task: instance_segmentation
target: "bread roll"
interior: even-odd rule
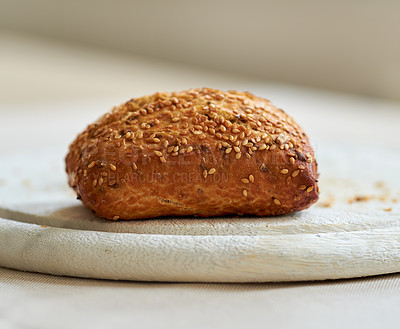
[[[285,214],[307,208],[318,200],[317,167],[313,150],[306,135],[296,122],[283,111],[273,106],[269,101],[246,92],[230,91],[226,92],[204,88],[170,93],[159,93],[131,100],[113,109],[83,131],[70,146],[66,161],[69,183],[83,203],[100,216],[109,219],[144,219],[162,216],[219,216],[232,214],[265,216]]]

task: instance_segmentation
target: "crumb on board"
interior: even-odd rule
[[[382,181],[376,181],[378,182],[374,182],[376,183],[374,184],[376,188],[381,189],[382,189],[386,187],[386,183]]]
[[[39,225],[43,228],[47,228],[49,226],[45,225]]]
[[[392,211],[392,208],[391,207],[383,209],[384,211],[388,212]]]
[[[328,196],[330,197],[326,200],[321,201],[316,204],[320,207],[328,208],[332,207],[335,201],[334,197],[332,196]]]
[[[395,203],[399,201],[398,200],[394,198],[392,200],[389,194],[384,194],[382,195],[358,195],[348,199],[348,203],[351,204],[355,202],[365,202],[373,200],[378,200],[382,202],[389,202],[391,201]]]

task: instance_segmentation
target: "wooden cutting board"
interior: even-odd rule
[[[0,180],[0,266],[23,270],[62,275],[121,280],[221,282],[257,282],[337,279],[400,272],[400,177],[399,172],[400,152],[388,148],[346,144],[323,143],[316,146],[320,172],[321,200],[310,209],[291,215],[266,218],[251,217],[195,218],[174,218],[134,221],[109,221],[99,218],[75,200],[72,192],[68,189],[63,168],[63,154],[58,150],[34,150],[1,156],[2,172],[6,179]]]

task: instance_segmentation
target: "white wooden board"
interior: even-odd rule
[[[0,181],[0,265],[16,269],[62,275],[121,280],[228,282],[257,282],[337,279],[400,272],[400,176],[398,172],[400,158],[399,151],[370,146],[326,143],[316,146],[320,167],[321,201],[308,210],[286,216],[268,218],[246,217],[230,217],[206,219],[196,218],[174,218],[138,221],[109,221],[99,218],[75,200],[72,192],[67,188],[62,159],[64,155],[58,150],[33,150],[29,152],[2,155],[0,159],[2,167]]]

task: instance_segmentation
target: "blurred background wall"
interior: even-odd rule
[[[316,0],[248,1],[210,0],[195,1],[173,0],[158,1],[96,0],[38,0],[34,1],[12,0],[0,0],[0,29],[34,35],[91,46],[114,49],[125,53],[157,58],[250,77],[297,84],[365,95],[400,100],[400,0],[344,0],[328,1]]]

